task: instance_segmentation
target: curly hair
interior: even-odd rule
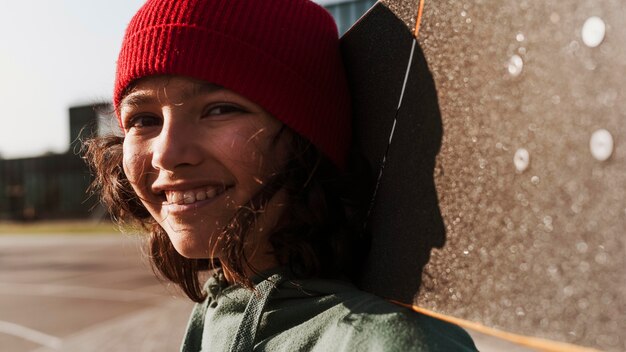
[[[249,204],[238,209],[229,223],[223,229],[219,239],[224,254],[219,261],[210,259],[191,259],[184,257],[177,252],[165,231],[151,216],[134,191],[123,170],[122,161],[122,145],[125,137],[114,136],[94,137],[85,141],[83,147],[83,155],[95,176],[90,191],[98,193],[102,202],[108,209],[114,221],[120,224],[136,225],[149,234],[149,258],[156,275],[176,283],[192,301],[202,302],[207,294],[202,290],[199,274],[203,271],[212,268],[223,267],[232,274],[234,281],[253,289],[252,279],[245,274],[245,267],[257,274],[246,258],[243,248],[244,240],[258,213],[279,189],[285,189],[290,199],[290,205],[280,226],[272,230],[270,240],[274,254],[280,265],[288,267],[295,276],[301,278],[311,277],[348,279],[353,282],[357,281],[360,269],[369,249],[369,237],[363,226],[365,214],[372,184],[369,169],[363,158],[351,153],[348,164],[348,172],[341,172],[305,138],[293,133],[293,153],[284,170],[273,178],[250,200]]]

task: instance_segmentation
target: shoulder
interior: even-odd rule
[[[381,350],[390,351],[476,351],[473,341],[465,331],[458,326],[432,318],[397,305],[378,297],[358,290],[346,293],[342,300],[339,324],[343,327],[338,331],[343,331],[340,337],[344,345],[344,350],[377,351]]]

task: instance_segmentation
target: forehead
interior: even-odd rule
[[[207,82],[185,77],[173,76],[151,76],[136,81],[129,89],[122,99],[120,105],[121,110],[125,107],[157,102],[165,103],[166,102],[178,102],[187,100],[203,94],[217,92],[225,89],[220,86]]]

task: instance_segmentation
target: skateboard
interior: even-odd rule
[[[626,248],[623,236],[626,229],[626,148],[618,143],[626,134],[624,121],[626,85],[617,73],[626,70],[626,33],[621,26],[626,11],[617,0],[564,9],[558,2],[536,3],[489,0],[475,3],[392,1],[377,2],[340,40],[353,97],[354,143],[369,163],[377,180],[367,224],[373,243],[360,285],[373,293],[470,328],[483,329],[496,337],[544,350],[626,349]]]

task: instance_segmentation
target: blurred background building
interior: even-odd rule
[[[99,133],[98,123],[99,117],[107,118],[96,112],[109,107],[105,104],[74,107],[69,109],[70,147],[66,153],[60,154],[51,153],[36,157],[0,160],[0,220],[22,220],[26,221],[42,219],[76,219],[103,216],[102,211],[93,212],[97,204],[95,197],[88,197],[87,189],[91,181],[89,170],[79,154],[81,140]]]
[[[377,2],[374,0],[367,0],[347,1],[327,1],[324,7],[329,11],[336,21],[340,35],[344,34],[364,13]]]

